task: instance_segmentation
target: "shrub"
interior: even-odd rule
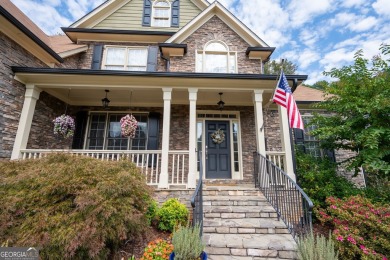
[[[338,253],[335,249],[334,241],[333,243],[332,238],[330,233],[328,239],[321,235],[314,236],[312,232],[302,239],[298,239],[298,259],[303,260],[338,260]]]
[[[371,203],[371,201],[360,196],[354,196],[343,200],[331,197],[327,199],[328,206],[326,210],[320,210],[319,213],[321,222],[330,225],[333,229],[333,239],[335,240],[341,256],[345,259],[385,259],[385,256],[390,256],[390,208],[387,206],[378,206]]]
[[[168,231],[173,232],[176,227],[180,225],[183,226],[187,225],[189,212],[185,205],[179,202],[179,200],[175,198],[171,198],[164,202],[161,208],[157,211],[158,223],[158,228],[163,231]]]
[[[169,256],[173,250],[173,246],[170,241],[161,239],[157,239],[157,240],[150,242],[146,248],[145,248],[143,256],[142,255],[141,260],[160,260],[169,259]]]
[[[158,205],[156,201],[152,199],[152,201],[151,199],[147,208],[146,215],[147,220],[149,225],[151,225],[156,218],[157,216],[158,209]]]
[[[146,184],[144,178],[133,164],[127,161],[109,162],[83,157],[76,157],[64,154],[56,154],[37,160],[15,161],[0,163],[0,181],[1,185],[0,194],[0,241],[9,241],[9,246],[33,246],[41,248],[40,253],[42,259],[62,259],[66,258],[79,259],[106,259],[110,253],[118,247],[122,240],[126,239],[129,234],[135,235],[142,231],[145,221],[144,214],[146,210],[144,200],[150,198],[151,191]]]
[[[178,260],[197,260],[202,252],[204,247],[202,240],[200,236],[200,228],[198,225],[194,227],[181,227],[173,233],[172,242],[174,247],[175,259]]]
[[[316,207],[322,208],[326,207],[326,198],[331,196],[339,198],[344,198],[361,193],[361,190],[357,188],[354,184],[343,177],[338,175],[336,169],[336,164],[330,161],[326,158],[316,158],[310,155],[298,151],[296,156],[297,162],[297,178],[300,186],[307,194],[313,202]]]

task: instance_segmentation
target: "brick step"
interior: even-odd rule
[[[205,214],[205,217],[220,217],[220,213],[244,213],[248,214],[248,217],[277,217],[277,215],[274,208],[271,206],[266,202],[265,201],[262,205],[252,206],[217,206],[207,205],[203,206],[203,211]],[[211,213],[215,213],[215,215],[210,215],[210,212]]]
[[[234,219],[230,218],[226,219],[220,218],[206,218],[203,220],[204,232],[206,233],[210,233],[214,232],[219,233],[230,233],[249,234],[253,233],[264,234],[289,234],[288,230],[283,222],[275,219],[269,218],[238,218]]]
[[[212,259],[258,259],[267,258],[294,259],[296,256],[296,244],[291,235],[289,234],[203,234],[203,240],[206,246],[205,251],[211,256],[215,256],[215,258],[209,258]],[[223,258],[227,256],[231,258]],[[243,257],[250,257],[248,258],[241,258]],[[232,258],[237,257],[239,258]]]

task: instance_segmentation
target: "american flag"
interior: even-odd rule
[[[287,108],[289,122],[291,128],[296,128],[304,130],[304,127],[301,115],[299,111],[286,78],[282,70],[273,98],[273,101],[278,104],[286,108]]]

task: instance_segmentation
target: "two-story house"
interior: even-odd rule
[[[7,0],[1,0],[1,18],[2,83],[1,158],[15,159],[37,157],[54,150],[69,149],[73,152],[109,160],[116,160],[123,156],[131,157],[142,168],[148,179],[148,183],[163,188],[179,185],[189,188],[195,188],[198,165],[196,150],[203,151],[205,178],[213,180],[236,180],[243,183],[253,182],[253,152],[257,151],[279,163],[289,175],[293,177],[290,135],[285,109],[272,105],[264,110],[275,88],[277,75],[263,75],[263,66],[275,49],[269,46],[218,2],[210,3],[204,0],[113,0],[107,1],[68,27],[62,28],[65,34],[61,36],[47,36],[22,13]],[[65,113],[75,117],[76,129],[73,140],[60,139],[53,134],[53,118]],[[127,114],[133,114],[139,123],[135,138],[121,137],[119,119]],[[293,90],[305,79],[307,75],[286,75]],[[211,135],[219,129],[224,133],[224,140],[219,145],[212,141]],[[106,98],[110,101],[102,107],[102,98]]]

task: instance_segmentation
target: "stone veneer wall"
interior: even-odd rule
[[[278,110],[267,110],[269,111],[264,111],[265,116],[264,117],[265,139],[266,137],[266,151],[282,151],[281,133],[280,128],[279,115]]]
[[[42,62],[5,35],[0,31],[0,106],[1,110],[0,117],[0,160],[9,159],[11,156],[19,121],[20,116],[24,101],[25,87],[23,84],[13,79],[13,73],[11,67],[12,66],[48,67]]]
[[[261,65],[259,60],[254,60],[247,57],[245,52],[250,45],[244,41],[241,37],[224,23],[221,19],[216,16],[214,16],[186,39],[182,42],[187,44],[187,54],[183,57],[172,57],[171,62],[170,71],[175,72],[195,72],[195,58],[197,50],[203,50],[205,44],[212,40],[218,40],[223,42],[228,45],[230,51],[237,51],[237,65],[239,74],[247,73],[250,74],[261,74],[260,64]]]

